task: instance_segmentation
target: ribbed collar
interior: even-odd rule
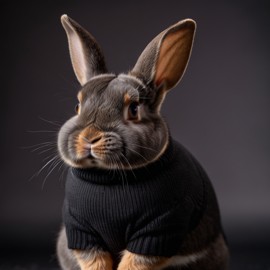
[[[116,184],[131,183],[134,181],[138,182],[139,181],[146,181],[150,178],[156,177],[154,175],[159,175],[164,168],[170,166],[174,155],[174,144],[172,138],[170,138],[167,148],[162,156],[156,161],[147,165],[147,166],[131,170],[129,169],[119,171],[115,169],[111,170],[107,169],[100,169],[94,168],[86,169],[72,168],[71,172],[75,177],[80,179],[86,181],[97,184],[107,184],[105,185]]]

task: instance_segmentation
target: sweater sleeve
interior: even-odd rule
[[[78,215],[78,214],[68,203],[66,199],[64,203],[63,213],[64,223],[66,228],[66,232],[68,243],[68,249],[76,249],[85,250],[90,249],[94,247],[98,247],[106,249],[101,237],[92,228],[85,220],[82,216]]]

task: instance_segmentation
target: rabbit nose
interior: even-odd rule
[[[102,136],[97,136],[97,137],[90,139],[90,143],[93,144],[94,144],[101,140]]]

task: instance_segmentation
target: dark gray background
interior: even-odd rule
[[[172,135],[189,148],[206,169],[215,187],[220,204],[224,226],[234,254],[234,264],[240,258],[243,262],[254,259],[253,269],[264,269],[269,262],[263,254],[270,250],[270,136],[270,104],[269,59],[270,53],[269,20],[270,8],[266,1],[138,1],[134,2],[120,1],[46,1],[33,3],[22,1],[16,4],[5,4],[2,9],[1,40],[2,51],[1,108],[1,122],[0,237],[0,264],[12,254],[12,263],[19,264],[33,260],[40,254],[46,263],[53,253],[54,241],[61,223],[61,209],[63,198],[64,178],[62,174],[64,167],[59,166],[50,174],[51,167],[46,168],[37,176],[33,177],[46,163],[55,150],[41,153],[45,148],[36,149],[35,145],[45,142],[55,142],[59,126],[73,114],[78,86],[71,67],[65,34],[60,23],[60,16],[65,13],[76,20],[93,34],[102,46],[110,71],[118,73],[131,69],[142,50],[155,35],[177,21],[189,17],[197,21],[198,27],[192,56],[186,73],[180,84],[168,94],[163,107],[163,113],[171,128]],[[259,262],[255,262],[257,253]]]

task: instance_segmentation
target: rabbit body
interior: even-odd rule
[[[94,38],[78,24],[64,14],[61,20],[67,34],[72,64],[76,75],[83,88],[78,93],[79,104],[76,108],[77,114],[65,123],[59,132],[58,141],[59,152],[63,160],[71,167],[67,176],[65,201],[63,210],[64,226],[59,235],[57,246],[57,251],[60,264],[63,270],[110,270],[114,269],[123,270],[195,269],[219,270],[228,269],[229,254],[222,230],[217,200],[209,178],[195,158],[181,145],[170,137],[167,126],[160,114],[160,108],[167,92],[179,82],[185,70],[191,51],[195,29],[195,22],[189,19],[180,22],[165,30],[150,42],[139,58],[133,69],[127,74],[109,74],[100,48]]]

